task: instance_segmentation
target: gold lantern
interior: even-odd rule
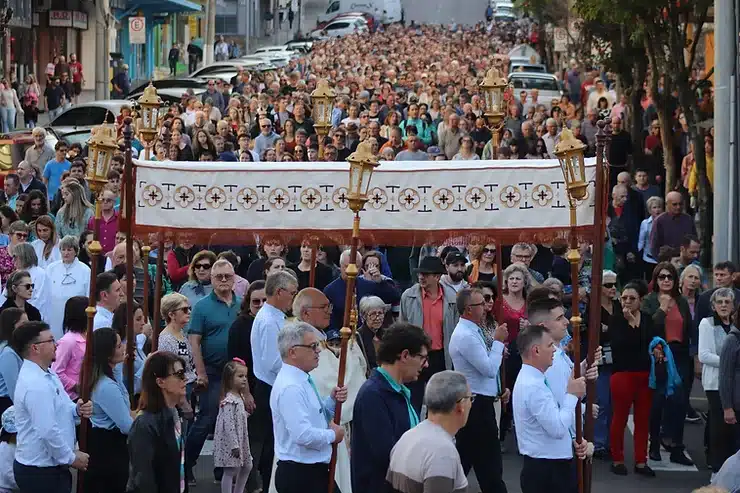
[[[104,124],[93,128],[88,144],[89,148],[89,159],[87,168],[86,179],[95,193],[98,193],[107,182],[107,175],[110,168],[111,160],[115,152],[118,148],[117,138],[117,132],[114,125]]]
[[[488,70],[483,80],[479,86],[482,92],[485,104],[485,116],[490,126],[494,128],[499,126],[504,118],[505,114],[503,110],[504,102],[504,91],[509,85],[506,79],[497,68],[494,67]]]
[[[569,129],[565,128],[560,135],[560,142],[555,146],[554,153],[558,158],[565,181],[568,194],[570,199],[580,200],[586,197],[588,185],[585,172],[584,150],[587,148],[581,141],[574,137],[572,133]]]
[[[155,140],[158,132],[159,114],[159,109],[162,104],[162,100],[158,95],[156,89],[151,82],[145,89],[142,95],[138,100],[141,110],[141,127],[138,129],[141,134],[142,138],[146,143],[150,143]]]
[[[311,93],[312,109],[312,118],[314,122],[314,128],[319,138],[319,157],[323,158],[324,139],[332,125],[331,119],[333,108],[333,104],[336,94],[325,79],[318,80],[316,89]]]
[[[372,152],[372,145],[366,141],[358,145],[357,150],[346,159],[350,164],[348,201],[351,209],[356,213],[360,212],[368,200],[368,193],[372,175],[375,168],[379,166],[379,162]]]

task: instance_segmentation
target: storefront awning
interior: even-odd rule
[[[194,1],[188,0],[138,0],[129,2],[127,11],[148,10],[152,13],[171,13],[194,12],[198,12],[202,10],[202,6],[198,3]]]

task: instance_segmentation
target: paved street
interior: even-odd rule
[[[472,25],[483,19],[488,0],[401,0],[405,11],[405,19],[408,24],[413,20],[417,23],[448,24],[454,21],[460,24]]]

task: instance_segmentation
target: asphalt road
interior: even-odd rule
[[[417,23],[426,24],[448,24],[454,21],[459,24],[472,25],[478,22],[484,18],[485,11],[488,4],[488,0],[401,0],[405,11],[405,19],[408,24],[413,20]]]

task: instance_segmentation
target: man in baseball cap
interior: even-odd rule
[[[466,257],[458,250],[454,249],[445,254],[444,263],[447,272],[440,278],[440,283],[454,290],[456,293],[469,285],[465,279],[464,280],[467,261]]]

